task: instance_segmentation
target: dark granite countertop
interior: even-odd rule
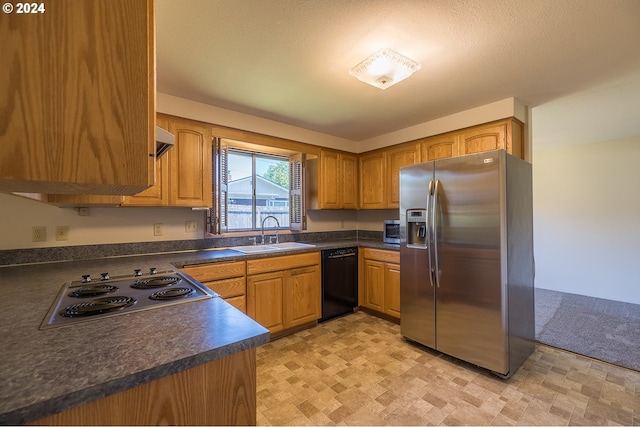
[[[40,325],[63,285],[86,274],[99,277],[99,273],[107,271],[113,276],[130,274],[136,267],[145,270],[151,267],[166,270],[187,265],[284,255],[359,245],[397,251],[397,246],[384,244],[376,240],[354,239],[317,243],[315,247],[249,255],[226,249],[217,249],[58,262],[4,267],[0,268],[0,287],[4,296],[0,304],[0,333],[2,337],[2,352],[0,356],[0,424],[23,424],[72,407],[268,342],[269,334],[266,329],[218,297],[148,310],[55,328],[40,330]]]

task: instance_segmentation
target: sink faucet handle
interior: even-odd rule
[[[249,239],[252,243],[253,246],[256,246],[257,244],[257,239],[254,235],[253,237],[250,237]]]

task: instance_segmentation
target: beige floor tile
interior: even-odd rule
[[[621,368],[543,345],[537,345],[533,354],[511,378],[504,380],[474,366],[402,339],[398,325],[361,312],[321,324],[317,327],[288,336],[259,347],[257,351],[257,393],[258,405],[257,422],[261,425],[640,425],[640,372]]]

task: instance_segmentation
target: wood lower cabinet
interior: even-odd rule
[[[122,195],[138,193],[154,183],[153,171],[155,96],[155,39],[154,0],[130,0],[88,1],[57,0],[46,4],[46,12],[30,15],[0,14],[0,39],[2,43],[3,64],[0,68],[0,109],[1,113],[0,190],[7,192]]]
[[[384,308],[383,312],[392,316],[399,318],[400,316],[400,265],[395,263],[385,263],[384,278]]]
[[[259,259],[247,261],[247,314],[266,328],[273,334],[316,322],[321,316],[321,285],[320,252],[309,253]]]
[[[364,248],[361,252],[362,273],[361,276],[361,305],[371,310],[391,316],[395,318],[400,318],[400,257],[398,251],[391,251],[367,248]]]
[[[218,294],[226,301],[244,313],[247,314],[246,299],[246,261],[236,261],[188,266],[182,268],[183,271],[209,288]]]
[[[228,356],[97,400],[41,419],[32,424],[37,425],[256,425],[256,349],[252,348]]]
[[[267,329],[272,333],[280,332],[285,329],[284,309],[285,281],[285,276],[283,271],[249,276],[247,280],[248,290],[248,295],[247,314]]]

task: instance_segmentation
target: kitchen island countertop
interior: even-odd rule
[[[218,297],[182,304],[167,306],[60,327],[40,330],[40,326],[63,284],[88,274],[98,278],[101,272],[108,272],[112,276],[129,275],[137,268],[145,270],[153,266],[161,271],[197,264],[284,255],[357,245],[389,249],[395,247],[373,241],[352,240],[320,243],[312,242],[317,246],[266,254],[247,255],[227,249],[218,249],[24,265],[0,268],[0,287],[4,297],[0,303],[0,330],[3,348],[0,360],[0,424],[25,424],[63,410],[115,393],[269,342],[269,331]]]

